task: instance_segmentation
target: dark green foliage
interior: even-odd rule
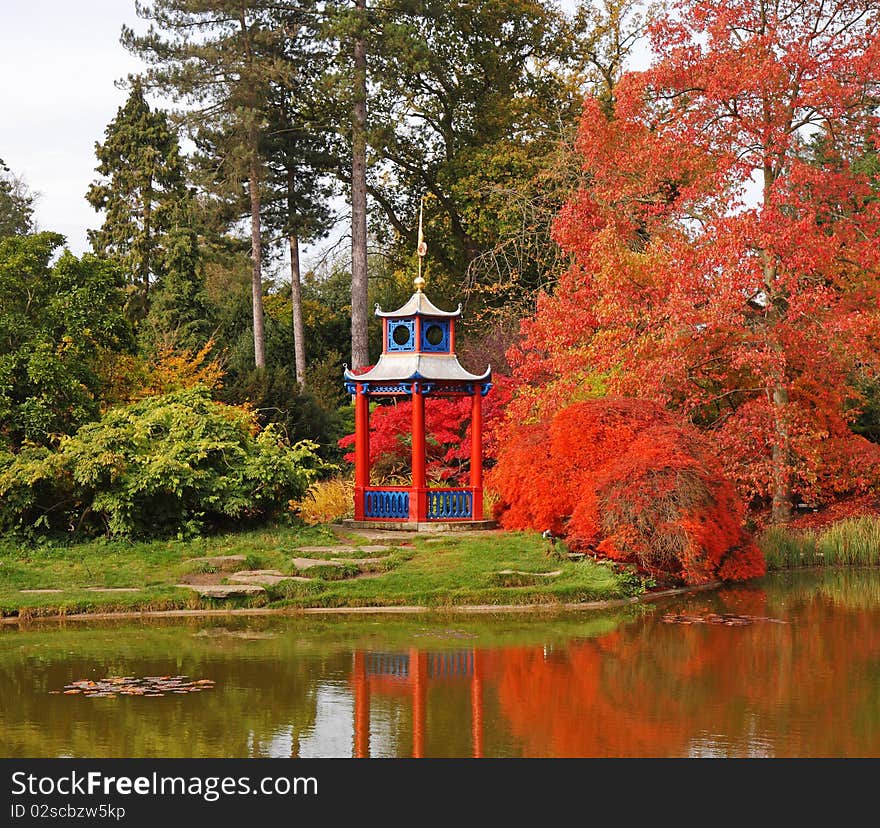
[[[162,346],[197,351],[210,338],[216,325],[215,312],[208,298],[200,265],[200,256],[192,204],[180,203],[172,215],[172,220],[164,241],[163,276],[152,293],[148,315],[141,325],[139,339],[144,350],[151,352]]]
[[[349,432],[342,430],[349,425],[346,418],[323,408],[310,392],[302,391],[290,371],[279,367],[272,367],[265,369],[257,369],[227,379],[219,396],[226,401],[247,401],[254,410],[261,424],[277,427],[291,441],[309,439],[316,443],[321,457],[331,462],[340,462],[343,454],[337,445],[337,441]]]
[[[0,531],[62,531],[134,536],[171,534],[188,535],[240,521],[254,520],[285,511],[289,499],[302,497],[322,466],[314,452],[315,444],[305,441],[291,446],[275,425],[259,431],[253,414],[212,401],[206,389],[194,389],[146,399],[108,412],[100,421],[81,427],[75,435],[62,440],[57,450],[27,449],[15,457],[0,454]]]
[[[14,176],[1,158],[0,161],[0,238],[15,235],[22,235],[31,232],[33,228],[33,206],[34,198],[20,178]]]
[[[532,0],[480,0],[468,3],[431,0],[393,3],[377,0],[369,3],[367,41],[369,74],[368,133],[371,161],[368,189],[374,205],[373,233],[398,270],[413,270],[419,199],[427,194],[428,279],[434,296],[449,301],[461,295],[462,283],[472,262],[496,247],[501,238],[517,233],[539,190],[531,184],[559,140],[561,127],[576,120],[583,92],[568,81],[563,17],[549,4]],[[330,30],[345,45],[358,23],[350,3],[337,3]],[[348,107],[352,68],[343,60],[338,72],[339,123]],[[506,271],[527,265],[531,256],[520,256],[512,269],[509,250],[503,275],[517,277]],[[345,148],[340,168],[342,177],[350,147]]]
[[[194,271],[194,253],[181,258],[179,251],[181,226],[191,196],[186,188],[183,163],[177,139],[164,111],[151,109],[145,99],[141,83],[135,83],[125,104],[106,128],[104,143],[96,143],[97,171],[103,178],[90,186],[86,198],[95,209],[104,211],[105,219],[101,229],[89,231],[90,242],[96,253],[117,260],[132,286],[132,309],[134,318],[141,318],[146,314],[151,286],[161,280],[170,266]]]
[[[123,279],[113,263],[88,254],[79,259],[65,250],[54,263],[50,263],[65,239],[57,233],[42,233],[31,236],[19,236],[0,239],[0,439],[17,448],[24,440],[46,444],[55,433],[68,433],[97,415],[104,386],[100,370],[107,355],[130,346],[131,331],[124,317]]]

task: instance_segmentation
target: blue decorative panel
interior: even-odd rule
[[[409,491],[367,490],[365,494],[365,516],[369,518],[382,518],[397,519],[409,517]]]
[[[421,324],[420,350],[423,352],[449,352],[450,348],[450,320],[442,320],[423,318]]]
[[[415,319],[398,319],[388,321],[387,332],[386,352],[406,352],[415,350]]]
[[[412,384],[403,382],[395,384],[379,384],[369,383],[367,386],[367,394],[412,394]]]
[[[429,520],[460,519],[465,519],[473,517],[473,500],[472,493],[467,490],[428,490],[428,505],[427,516]]]

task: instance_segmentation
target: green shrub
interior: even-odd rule
[[[165,534],[191,535],[229,522],[262,518],[285,510],[290,499],[302,497],[322,466],[312,442],[304,441],[291,446],[272,425],[260,430],[253,412],[212,401],[207,389],[197,388],[149,398],[107,412],[99,422],[84,425],[72,436],[63,438],[56,450],[26,447],[18,455],[0,455],[0,531],[62,531],[134,536]]]

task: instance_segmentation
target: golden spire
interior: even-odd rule
[[[414,280],[413,284],[417,292],[421,293],[426,283],[422,275],[422,260],[427,252],[427,246],[424,240],[423,229],[423,220],[424,196],[422,196],[420,203],[417,249],[418,259],[418,275]]]

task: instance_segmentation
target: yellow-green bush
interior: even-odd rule
[[[305,523],[312,525],[333,522],[353,515],[353,504],[354,490],[352,481],[338,477],[313,483],[304,497],[298,501],[291,501],[291,507]]]
[[[26,448],[16,455],[0,454],[0,531],[67,531],[121,535],[194,534],[230,522],[269,516],[284,509],[291,497],[302,497],[323,466],[315,452],[316,444],[304,441],[291,446],[273,425],[260,431],[254,412],[213,401],[206,388],[195,388],[142,400],[107,412],[99,421],[82,426],[74,435],[62,439],[57,449]]]

